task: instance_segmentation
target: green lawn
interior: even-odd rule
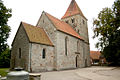
[[[6,76],[9,70],[9,68],[0,68],[0,74],[2,77]]]

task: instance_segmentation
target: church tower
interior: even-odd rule
[[[76,32],[84,39],[86,43],[89,43],[88,32],[87,22],[87,18],[86,18],[77,4],[75,0],[72,0],[66,12],[62,18],[60,19],[63,21],[71,25]]]
[[[85,61],[82,61],[86,64],[83,66],[90,66],[90,55],[89,40],[88,31],[87,18],[86,18],[77,4],[75,0],[72,0],[66,12],[62,18],[60,19],[63,21],[67,23],[72,26],[73,29],[83,38],[84,42],[85,43],[79,45],[82,45],[83,49],[84,59],[83,60]]]

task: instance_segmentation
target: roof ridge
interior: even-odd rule
[[[26,24],[33,26],[34,26],[34,25],[21,21],[21,23]]]
[[[54,16],[46,12],[44,13],[47,14],[57,19],[58,20],[63,21]]]
[[[29,39],[30,42],[36,43],[40,43],[41,44],[53,46],[53,44],[46,33],[44,29],[40,27],[34,26],[30,24],[23,22],[21,22]]]
[[[79,34],[75,31],[74,30],[70,25],[59,19],[53,16],[48,13],[46,13],[46,15],[52,22],[56,29],[68,34],[83,40],[84,39],[79,36],[81,35],[77,35]]]
[[[24,22],[21,21],[22,24],[26,24],[31,26],[29,27],[39,28],[43,29],[43,28],[39,26],[35,26],[31,24]]]

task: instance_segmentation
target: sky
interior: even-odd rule
[[[3,0],[4,5],[8,8],[11,8],[12,10],[12,17],[9,19],[8,24],[11,28],[10,37],[9,37],[7,42],[11,47],[11,44],[13,40],[19,26],[21,21],[34,25],[36,25],[38,20],[40,17],[42,12],[44,11],[60,19],[61,19],[61,18],[65,13],[71,1],[72,0]],[[76,0],[77,3],[80,8],[85,16],[88,20],[88,26],[89,38],[90,46],[90,50],[97,50],[97,48],[95,48],[95,43],[99,40],[95,39],[92,39],[92,37],[94,34],[92,29],[93,27],[93,19],[97,18],[98,15],[101,10],[106,7],[110,7],[111,8],[115,0]]]

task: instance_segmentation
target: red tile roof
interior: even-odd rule
[[[68,24],[63,21],[60,20],[47,13],[46,14],[48,17],[52,22],[55,26],[57,30],[59,30],[73,36],[78,38],[81,39],[83,39],[77,34],[79,33],[75,32],[73,28]]]
[[[39,27],[34,26],[26,23],[22,22],[22,24],[25,30],[30,41],[31,42],[33,42],[47,45],[53,46],[53,45],[46,33],[45,33],[44,29],[43,29]]]
[[[101,55],[102,54],[98,51],[90,51],[90,57],[93,59],[99,59]]]
[[[83,14],[81,10],[77,4],[75,0],[72,0],[66,12],[62,18],[62,19],[67,17],[72,16],[78,14],[79,14],[86,19],[86,18]]]

